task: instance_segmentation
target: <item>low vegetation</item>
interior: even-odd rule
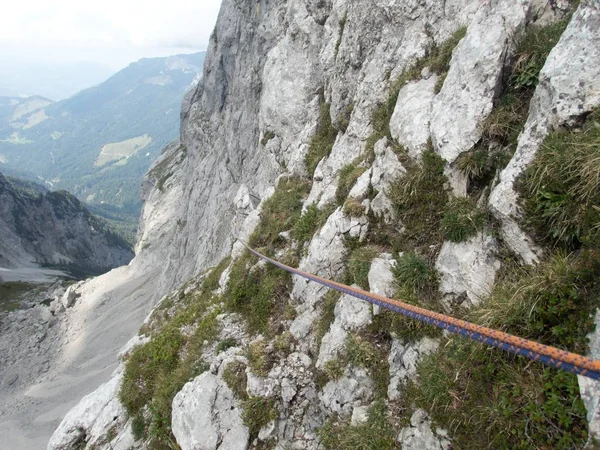
[[[336,139],[338,131],[332,124],[330,113],[330,104],[323,102],[321,105],[320,116],[315,135],[311,139],[305,161],[310,177],[312,177],[318,164],[322,159],[330,154]]]
[[[350,191],[358,179],[366,170],[364,166],[360,164],[362,160],[358,159],[348,164],[341,169],[338,174],[338,183],[335,196],[337,205],[341,206],[347,198]]]
[[[480,210],[472,199],[468,198],[453,198],[448,204],[445,212],[440,223],[443,235],[445,239],[453,242],[462,242],[475,235],[477,232],[482,230],[486,219],[484,212]]]
[[[522,194],[526,222],[529,227],[541,241],[553,245],[558,244],[569,249],[579,248],[581,245],[596,246],[600,244],[600,109],[588,116],[582,127],[576,133],[566,129],[559,129],[551,133],[545,140],[532,163],[520,179],[520,190]]]
[[[391,200],[399,221],[405,228],[403,236],[405,250],[419,249],[432,260],[438,249],[434,245],[442,243],[441,223],[448,200],[446,184],[447,180],[444,174],[444,160],[430,149],[422,154],[422,161],[420,165],[412,164],[407,168],[407,173],[392,184],[389,193]]]
[[[301,216],[296,222],[292,230],[292,237],[300,242],[306,242],[310,241],[317,230],[324,225],[327,219],[331,214],[335,208],[335,204],[328,205],[320,209],[318,207],[316,203],[309,205]]]
[[[518,449],[541,448],[581,448],[587,439],[586,412],[579,393],[576,376],[536,363],[460,338],[450,338],[437,353],[426,358],[419,366],[420,384],[409,389],[404,401],[429,410],[437,424],[451,431],[455,444],[460,448],[511,448]],[[522,268],[512,280],[507,280],[497,285],[488,301],[472,313],[471,319],[482,324],[517,334],[523,337],[581,353],[585,352],[587,344],[586,334],[593,329],[592,314],[600,300],[600,285],[595,275],[600,269],[600,258],[596,250],[569,256],[555,255],[536,268]]]
[[[242,405],[243,410],[242,417],[244,423],[249,429],[251,440],[257,437],[261,428],[276,419],[278,415],[274,400],[262,397],[249,397]]]
[[[372,246],[362,246],[353,250],[348,258],[347,267],[347,276],[345,282],[350,285],[355,284],[368,291],[370,289],[368,277],[372,261],[379,253],[379,248]]]
[[[378,401],[371,406],[368,412],[368,417],[366,422],[357,426],[352,426],[348,423],[341,422],[335,418],[330,419],[319,431],[319,437],[325,449],[335,450],[340,449],[372,450],[374,449],[383,450],[400,449],[400,445],[396,441],[396,435],[389,421],[384,401]]]

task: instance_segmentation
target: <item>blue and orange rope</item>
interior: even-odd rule
[[[485,327],[382,296],[326,279],[322,277],[290,267],[263,255],[250,247],[246,246],[251,253],[263,260],[291,273],[338,291],[431,325],[462,335],[476,341],[537,361],[543,362],[549,366],[594,379],[600,379],[600,362],[587,357],[548,346],[503,332]]]

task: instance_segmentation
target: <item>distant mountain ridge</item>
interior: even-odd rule
[[[177,136],[180,122],[179,111],[184,94],[199,80],[203,65],[204,53],[160,58],[147,58],[131,64],[101,84],[85,90],[66,100],[55,102],[39,96],[24,98],[0,98],[0,169],[7,174],[45,183],[48,188],[67,190],[91,205],[136,219],[140,209],[139,187],[144,174],[163,147]]]
[[[85,276],[103,273],[111,269],[128,263],[133,257],[133,252],[126,241],[107,227],[107,224],[90,213],[77,198],[65,191],[51,192],[34,183],[6,178],[0,172],[0,267],[7,269],[33,268],[43,266],[66,270],[78,276]]]

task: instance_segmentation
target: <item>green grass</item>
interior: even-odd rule
[[[273,359],[267,349],[267,345],[266,341],[261,339],[254,342],[247,347],[247,354],[248,364],[253,373],[259,376],[266,377],[273,364]]]
[[[250,246],[257,249],[262,249],[268,253],[282,247],[284,241],[280,238],[279,233],[285,231],[292,230],[301,217],[303,201],[309,193],[310,187],[310,183],[305,179],[295,177],[285,178],[280,180],[275,192],[268,200],[264,202],[261,213],[261,219],[259,224],[249,241]]]
[[[150,437],[150,448],[175,448],[170,424],[172,399],[185,383],[207,370],[207,364],[200,358],[206,342],[213,342],[218,334],[218,322],[216,318],[221,311],[213,305],[215,301],[208,292],[208,287],[201,287],[198,292],[191,293],[178,301],[179,309],[171,315],[166,314],[174,304],[172,300],[167,300],[163,306],[153,313],[155,324],[144,330],[152,336],[149,342],[134,349],[126,362],[124,377],[119,394],[119,398],[129,415],[136,420],[136,427],[141,428],[136,434]],[[180,330],[183,327],[194,327],[191,335],[183,335]],[[143,418],[142,413],[147,406],[150,417]]]
[[[479,209],[473,200],[469,198],[453,198],[448,204],[440,225],[441,225],[444,238],[453,242],[462,242],[473,236],[483,229],[485,222],[485,213]]]
[[[373,246],[365,246],[363,247],[359,247],[353,250],[348,258],[347,267],[347,284],[356,284],[363,289],[368,291],[370,288],[368,278],[368,273],[369,273],[372,261],[380,252],[378,248]]]
[[[261,428],[277,418],[278,414],[274,400],[261,397],[249,397],[242,405],[243,409],[242,416],[244,423],[249,429],[251,441],[256,438]]]
[[[261,144],[263,147],[266,146],[271,139],[275,138],[275,133],[272,131],[268,130],[264,132],[263,137],[261,140]]]
[[[414,295],[428,297],[432,296],[437,291],[438,283],[437,275],[434,270],[426,260],[412,252],[407,252],[400,256],[396,259],[396,263],[392,269],[395,281],[400,291],[407,291]]]
[[[36,285],[23,282],[6,282],[4,283],[0,283],[0,311],[13,311],[19,308],[20,304],[20,300],[23,294],[36,288]]]
[[[246,391],[247,385],[247,377],[245,371],[246,365],[239,361],[233,361],[227,365],[223,371],[222,378],[237,398],[241,400],[247,400],[248,396]]]
[[[338,184],[335,196],[337,205],[341,206],[346,200],[350,191],[360,176],[366,171],[366,167],[359,166],[362,160],[358,159],[343,167],[338,174]]]
[[[322,227],[335,208],[335,205],[331,204],[319,209],[316,203],[309,205],[302,215],[296,222],[292,230],[292,237],[301,243],[309,242],[320,227]]]
[[[243,316],[251,333],[275,334],[278,330],[273,329],[274,325],[280,322],[283,310],[289,299],[292,283],[290,274],[272,265],[250,268],[257,262],[257,258],[252,256],[248,252],[234,263],[231,270],[228,284],[223,296],[227,308],[231,311],[239,313]]]
[[[526,225],[533,231],[540,241],[553,245],[558,244],[570,249],[577,248],[583,244],[600,246],[600,167],[600,110],[596,110],[586,120],[579,132],[563,129],[556,130],[547,137],[537,153],[534,161],[527,169],[519,180],[518,187],[522,197]]]
[[[389,195],[399,220],[405,228],[404,239],[404,249],[408,250],[420,248],[423,253],[427,253],[429,257],[434,258],[436,248],[430,247],[441,242],[443,238],[441,231],[441,222],[448,201],[446,184],[447,180],[444,174],[444,162],[440,156],[430,150],[422,153],[422,161],[420,165],[413,164],[408,167],[406,175],[393,182],[390,188]]]
[[[333,418],[328,420],[323,427],[319,429],[318,434],[324,448],[333,450],[344,449],[369,450],[384,450],[401,449],[400,444],[396,442],[396,432],[390,424],[386,408],[384,402],[379,401],[373,404],[368,412],[368,418],[366,422],[354,427],[347,423],[343,423]]]
[[[353,198],[349,198],[343,205],[343,213],[348,217],[361,217],[365,215],[365,206],[358,200]]]
[[[307,167],[310,177],[312,177],[318,164],[322,159],[330,154],[336,139],[338,131],[332,124],[330,113],[330,104],[323,102],[321,105],[320,116],[315,135],[311,139],[308,151],[305,158],[305,163]]]
[[[490,448],[505,449],[553,448],[560,449],[582,448],[588,438],[586,412],[580,396],[576,376],[454,336],[441,346],[438,352],[425,358],[418,367],[420,384],[408,389],[403,402],[428,409],[437,424],[449,430],[457,448],[484,449]],[[593,329],[592,315],[600,302],[600,285],[596,275],[600,269],[600,256],[595,249],[570,256],[555,255],[535,268],[522,268],[510,278],[496,285],[490,298],[470,314],[470,320],[546,344],[584,354],[587,346],[587,333]]]

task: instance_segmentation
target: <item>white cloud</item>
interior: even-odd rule
[[[0,46],[47,47],[51,48],[88,49],[120,48],[127,47],[146,48],[187,47],[195,49],[205,49],[214,26],[220,5],[220,0],[102,0],[98,1],[78,0],[20,0],[3,5],[3,18],[0,30]]]

